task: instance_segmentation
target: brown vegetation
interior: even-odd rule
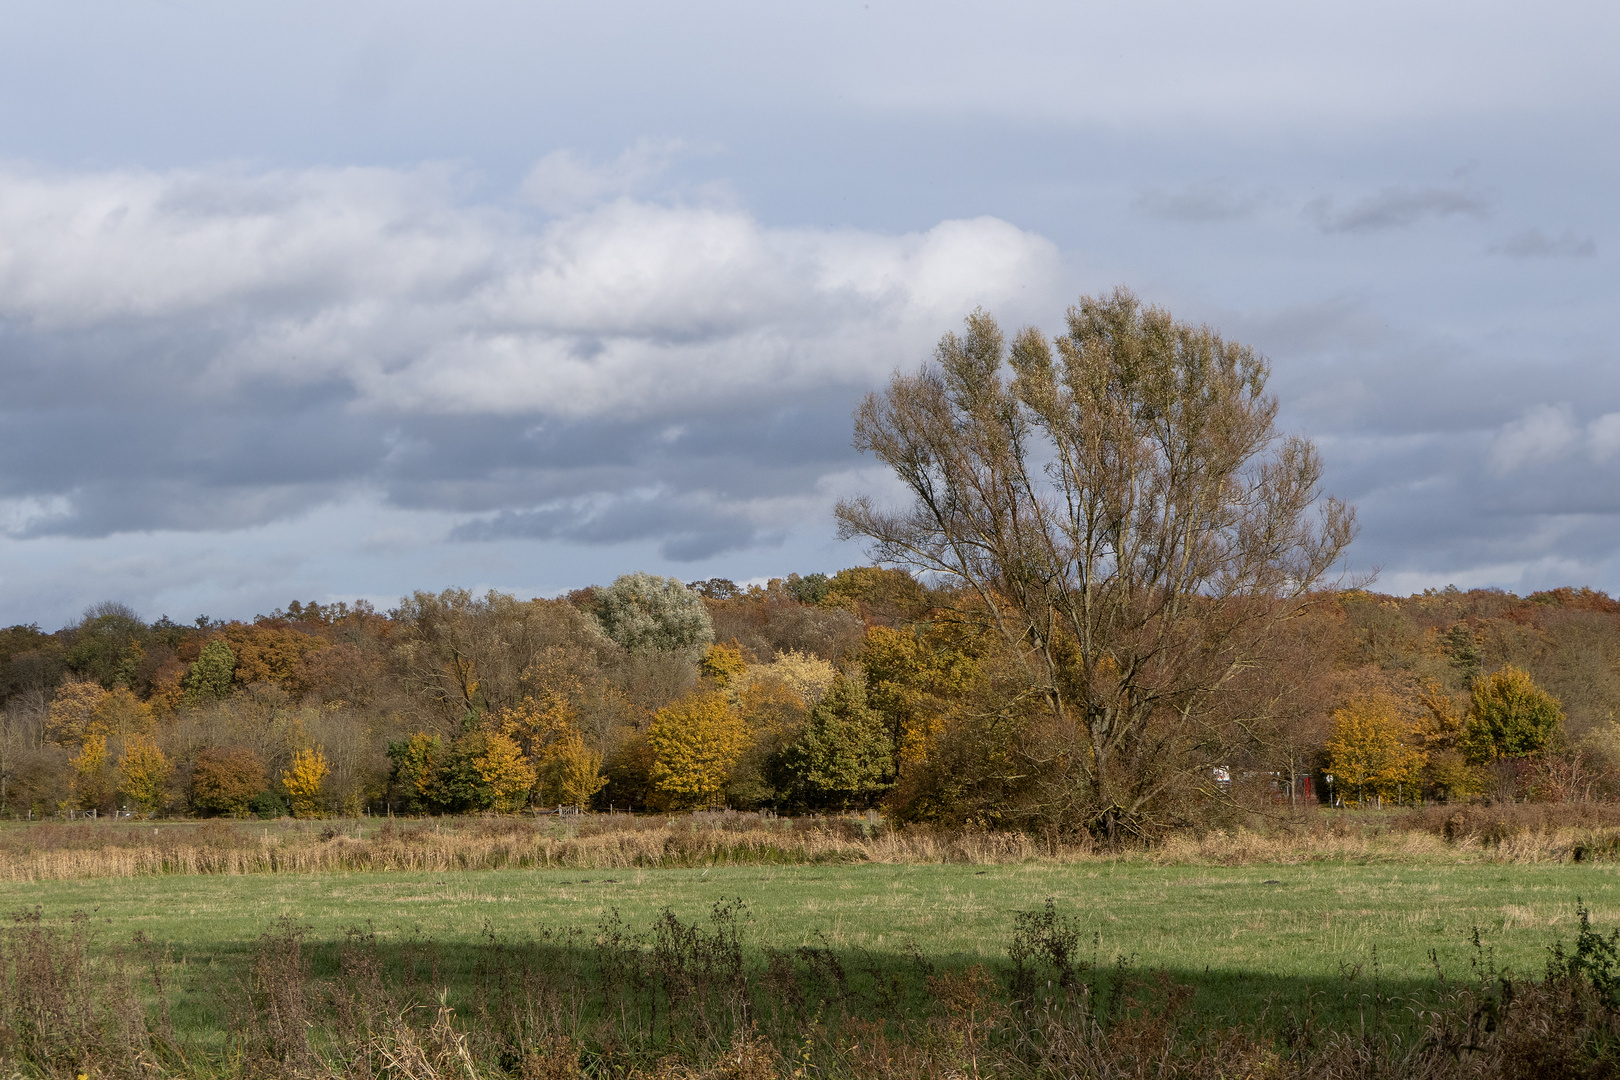
[[[1443,590],[1400,599],[1355,590],[1312,594],[1257,659],[1186,713],[1147,715],[1134,751],[1119,761],[1138,792],[1153,791],[1118,837],[1084,814],[1090,782],[1073,769],[1078,751],[1014,649],[993,630],[994,610],[982,597],[871,566],[744,589],[716,579],[679,592],[689,622],[711,626],[721,644],[626,648],[606,635],[588,590],[568,600],[521,600],[497,594],[415,594],[391,612],[295,604],[251,624],[149,625],[111,604],[55,635],[22,626],[0,631],[0,817],[42,819],[84,810],[165,818],[454,814],[574,805],[641,812],[719,806],[792,815],[878,807],[892,821],[982,831],[1011,830],[1157,845],[1175,831],[1200,834],[1333,798],[1371,806],[1596,803],[1620,799],[1620,605],[1591,590],[1558,590],[1521,599],[1500,592]],[[720,741],[657,718],[692,717],[699,704],[725,721]]]
[[[43,823],[0,831],[0,880],[52,880],[180,874],[235,874],[529,868],[617,869],[752,864],[888,863],[897,864],[1113,861],[1211,865],[1438,862],[1552,863],[1620,860],[1620,806],[1612,804],[1534,804],[1490,807],[1440,807],[1380,815],[1317,813],[1214,830],[1178,832],[1148,847],[1108,847],[1088,836],[910,825],[896,828],[874,817],[784,819],[729,811],[683,815],[595,815],[564,822],[505,817],[259,823],[216,820],[193,824]]]

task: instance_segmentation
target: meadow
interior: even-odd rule
[[[573,866],[510,865],[489,869],[309,869],[278,872],[177,872],[0,880],[0,911],[12,915],[1,952],[11,999],[28,998],[25,970],[66,972],[79,954],[90,982],[108,987],[123,979],[147,1020],[146,1056],[129,1070],[193,1075],[341,1075],[332,1062],[374,1061],[369,1076],[456,1075],[542,1075],[511,1047],[540,1046],[597,1075],[709,1068],[750,1037],[758,1076],[808,1069],[858,1076],[849,1045],[872,1045],[874,1019],[891,1043],[928,1059],[894,1075],[960,1075],[963,1046],[1009,1040],[1007,1002],[1034,993],[1052,1023],[1054,997],[1084,996],[1080,1026],[1098,1046],[1129,1017],[1176,1015],[1156,1037],[1188,1061],[1237,1038],[1255,1061],[1277,1061],[1278,1047],[1359,1030],[1389,1054],[1409,1053],[1457,988],[1471,987],[1473,1011],[1502,977],[1532,982],[1545,971],[1553,943],[1577,941],[1579,902],[1600,931],[1620,924],[1620,865],[1600,858],[1553,860],[1549,838],[1498,836],[1495,846],[1387,828],[1390,818],[1359,817],[1357,837],[1293,837],[1294,859],[1277,858],[1283,838],[1215,836],[1159,852],[1046,854],[985,838],[881,843],[862,822],[822,823],[790,844],[790,825],[730,822],[733,841],[775,827],[780,842],[769,857],[743,862],[748,843],[708,848],[728,827],[652,821],[608,831],[622,857],[575,845]],[[46,854],[211,849],[322,847],[409,844],[374,822],[154,827],[102,824],[67,832],[7,830],[0,840],[0,869]],[[21,1054],[16,1036],[0,1048],[27,1073],[120,1075],[117,1055],[87,1063]],[[458,836],[487,856],[488,822],[428,828],[414,838],[427,851]],[[439,1045],[440,1072],[393,1068],[402,1040]],[[528,824],[534,836],[578,844],[582,829]],[[367,970],[372,1020],[348,1021]],[[980,1005],[1002,1026],[974,1034]],[[968,1019],[938,1011],[966,995]],[[285,1016],[301,1017],[310,1034],[287,1035]],[[638,833],[643,866],[622,856]]]

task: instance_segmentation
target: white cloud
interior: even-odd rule
[[[897,365],[920,359],[934,339],[975,305],[1027,307],[1056,298],[1059,259],[1051,242],[994,218],[946,222],[914,234],[770,228],[739,210],[615,201],[537,226],[513,211],[457,204],[455,177],[444,170],[366,169],[266,173],[132,172],[53,175],[0,171],[0,316],[44,335],[132,324],[160,342],[165,365],[185,372],[210,392],[230,394],[252,379],[290,385],[346,383],[354,392],[353,409],[397,413],[639,414],[735,396],[870,381]]]
[[[1563,460],[1583,447],[1587,456],[1596,464],[1606,463],[1620,453],[1620,412],[1606,413],[1583,425],[1578,422],[1571,404],[1561,403],[1556,405],[1541,404],[1534,407],[1519,418],[1505,424],[1491,440],[1487,453],[1487,461],[1492,473],[1502,477],[1527,466],[1546,465]]]
[[[683,148],[681,141],[641,139],[610,162],[596,162],[571,149],[558,150],[540,158],[522,183],[522,192],[527,199],[548,212],[567,213],[613,198],[632,195],[663,173]]]
[[[0,535],[20,534],[55,520],[65,518],[72,510],[71,500],[64,495],[52,495],[43,497],[29,496],[18,498],[0,499]]]
[[[1549,463],[1565,456],[1579,444],[1582,434],[1570,404],[1537,405],[1520,418],[1505,425],[1492,441],[1488,453],[1488,460],[1493,473],[1504,475],[1525,466]]]

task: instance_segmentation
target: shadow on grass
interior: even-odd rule
[[[38,1075],[571,1076],[589,1074],[758,1077],[818,1071],[828,1076],[1101,1075],[1233,1075],[1234,1061],[1258,1075],[1311,1075],[1322,1060],[1373,1073],[1443,1075],[1446,1062],[1477,1069],[1487,1051],[1507,1071],[1559,1052],[1580,1067],[1620,1058],[1620,933],[1603,939],[1585,921],[1573,954],[1554,948],[1544,980],[1516,983],[1498,976],[1480,939],[1471,970],[1420,980],[1385,980],[1373,962],[1324,984],[1260,973],[1140,969],[1127,957],[1101,958],[1075,922],[1048,905],[1013,917],[1004,960],[988,964],[913,948],[880,952],[815,944],[780,949],[750,942],[744,902],[728,899],[689,923],[667,910],[648,924],[631,926],[613,912],[590,930],[540,930],[519,940],[486,929],[475,941],[443,944],[415,932],[356,926],[337,939],[311,939],[308,929],[285,917],[252,942],[180,964],[156,942],[98,947],[88,919],[52,927],[36,913],[20,913],[0,935],[0,1061]]]

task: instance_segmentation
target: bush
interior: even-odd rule
[[[272,790],[266,789],[253,796],[249,802],[248,809],[252,814],[261,819],[273,819],[291,815],[291,808],[285,797]]]

